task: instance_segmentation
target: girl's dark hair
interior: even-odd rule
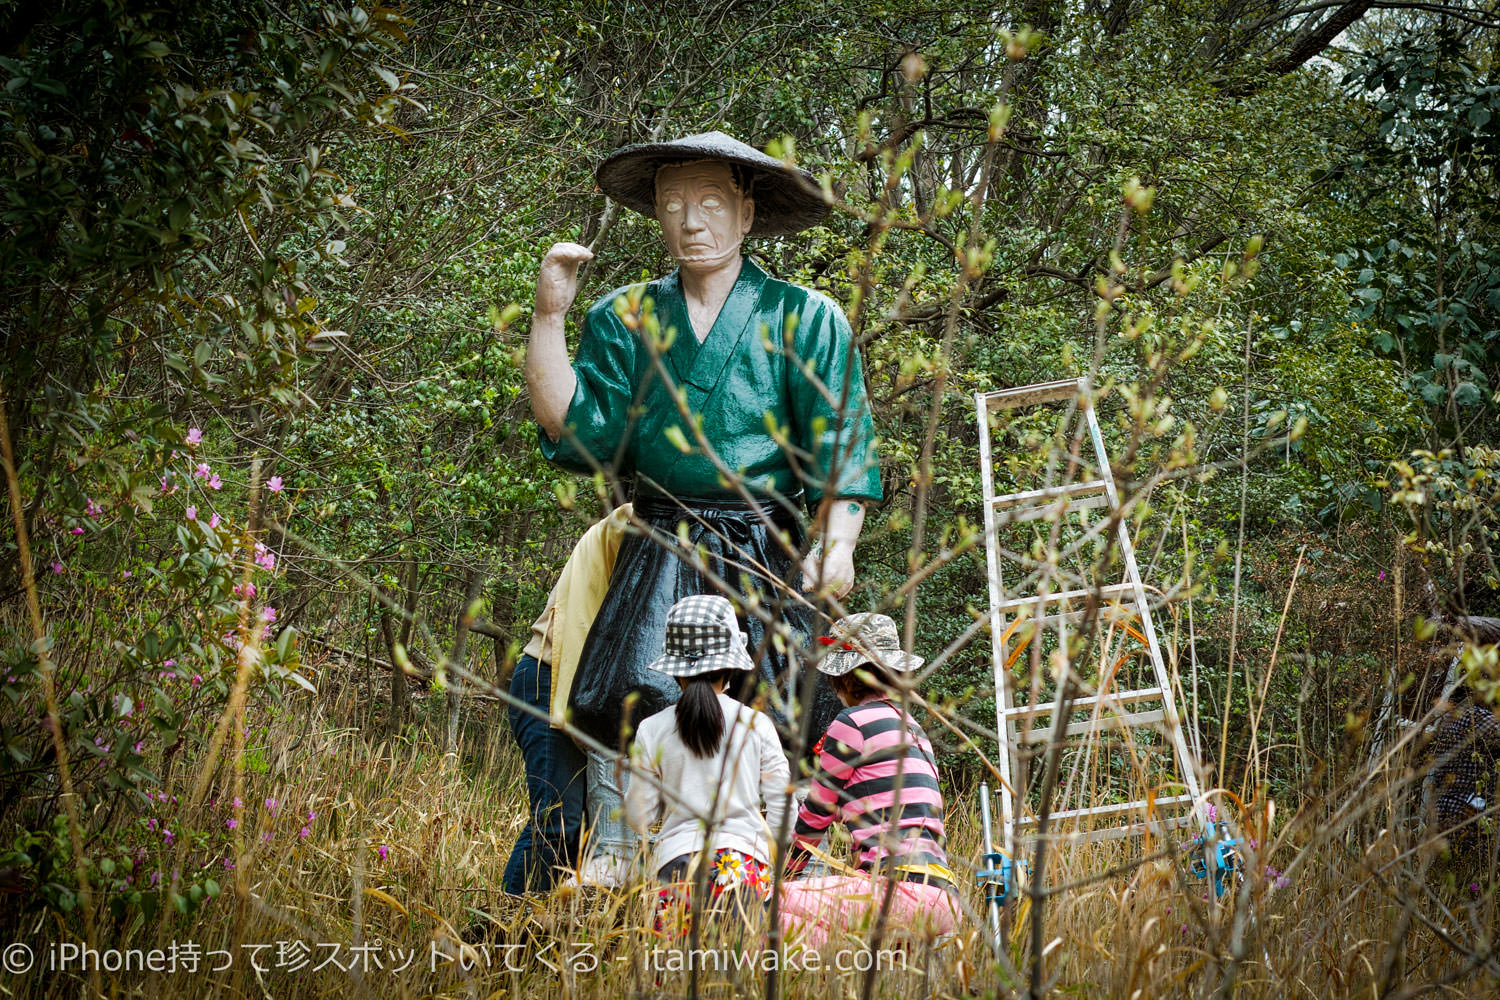
[[[727,669],[700,674],[687,680],[681,696],[675,705],[675,718],[679,735],[689,752],[701,759],[717,753],[724,734],[725,720],[714,689],[716,683],[724,681],[727,689],[733,690],[744,677],[745,671]]]
[[[849,704],[857,704],[872,695],[884,696],[900,689],[900,685],[889,676],[886,671],[872,663],[868,662],[844,674],[827,678],[833,691]]]

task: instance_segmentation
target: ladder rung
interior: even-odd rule
[[[1194,802],[1194,796],[1190,794],[1157,798],[1150,801],[1141,800],[1068,810],[1057,811],[1050,814],[1048,822],[1064,822],[1089,817],[1103,817],[1118,816],[1145,810],[1150,806],[1156,808]],[[1016,826],[1034,826],[1039,820],[1034,816],[1022,816],[1017,819]]]
[[[1051,842],[1074,843],[1090,843],[1113,840],[1142,835],[1149,832],[1156,836],[1165,835],[1168,831],[1194,825],[1195,817],[1191,811],[1183,814],[1162,819],[1119,826],[1102,827],[1090,830],[1050,831],[1041,838]],[[1024,839],[1033,843],[1040,838],[1033,832],[1025,835]]]
[[[1073,511],[1101,508],[1108,506],[1108,498],[1102,494],[1068,502],[1064,505],[1056,502],[1008,510],[1001,520],[1001,525],[1019,523],[1056,515],[1060,516]]]
[[[1134,596],[1134,585],[1128,582],[1094,588],[1065,591],[1003,601],[996,605],[993,610],[1004,613],[1020,609],[1034,607],[1039,603],[1044,604],[1084,599],[1096,594],[1101,604],[1107,599]]]
[[[1112,715],[1104,715],[1086,720],[1067,724],[1062,735],[1066,738],[1093,733],[1107,729],[1120,729],[1137,728],[1154,725],[1165,721],[1165,709],[1156,709],[1143,712]],[[1040,727],[1027,730],[1020,737],[1022,743],[1033,744],[1045,741],[1050,735],[1050,727]]]
[[[1119,705],[1124,705],[1160,699],[1163,691],[1159,686],[1099,695],[1075,698],[1071,703],[1070,711],[1086,711],[1102,703],[1106,709]],[[1030,706],[1016,706],[1006,710],[1006,715],[1012,717],[1032,717],[1051,713],[1057,710],[1057,701]]]
[[[987,409],[1005,409],[1056,402],[1073,399],[1086,389],[1087,379],[1075,378],[994,391],[981,396]]]
[[[997,511],[1015,507],[1021,508],[1009,512],[1005,520],[1012,523],[1033,520],[1053,514],[1107,506],[1106,483],[1101,479],[1036,490],[1007,494],[996,498],[991,502]]]
[[[1104,492],[1106,483],[1102,480],[1093,480],[997,496],[992,502],[997,510],[1016,504],[1037,501],[1055,500],[1060,498]]]

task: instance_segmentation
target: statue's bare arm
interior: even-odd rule
[[[525,372],[534,418],[553,442],[561,436],[567,412],[576,388],[576,377],[568,356],[565,335],[566,314],[576,296],[579,266],[595,256],[585,246],[569,242],[560,242],[552,246],[544,257],[538,273],[531,334],[525,361]]]
[[[853,555],[860,536],[865,515],[864,504],[848,499],[837,499],[828,505],[827,522],[821,533],[821,551],[815,550],[807,556],[803,563],[803,589],[809,591],[826,591],[836,598],[842,599],[852,589],[855,579]]]

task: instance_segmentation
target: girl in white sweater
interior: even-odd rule
[[[693,595],[676,603],[667,618],[664,654],[651,667],[677,679],[683,694],[677,703],[643,721],[632,746],[632,776],[625,802],[627,823],[644,836],[659,818],[662,824],[654,844],[651,868],[662,883],[677,883],[661,890],[656,920],[658,932],[684,933],[689,899],[688,886],[704,878],[712,908],[758,905],[770,891],[771,844],[783,820],[790,772],[772,721],[765,715],[727,696],[726,688],[737,690],[753,665],[729,601],[715,595]]]

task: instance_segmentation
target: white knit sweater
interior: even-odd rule
[[[633,773],[625,799],[626,821],[643,836],[659,818],[663,821],[654,847],[651,869],[654,873],[679,856],[699,853],[707,840],[711,850],[732,849],[769,863],[771,843],[779,830],[785,808],[790,769],[770,718],[721,693],[717,696],[726,721],[725,734],[717,753],[707,758],[694,757],[678,735],[674,708],[667,708],[642,722],[632,748]]]

